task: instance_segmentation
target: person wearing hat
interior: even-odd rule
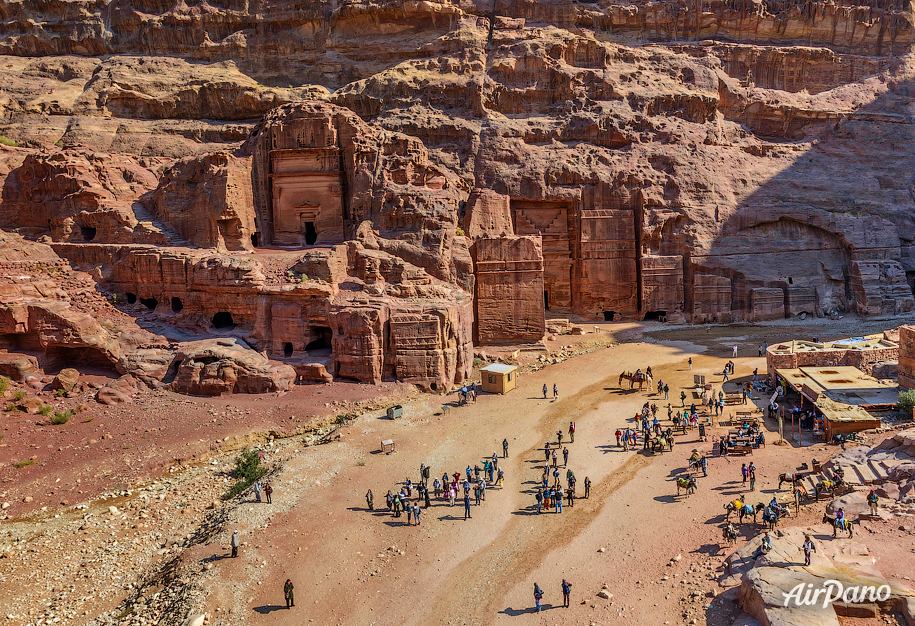
[[[231,547],[231,555],[233,558],[238,556],[238,549],[240,545],[240,542],[237,530],[234,530],[231,539],[230,543]]]
[[[566,609],[570,607],[570,598],[571,584],[569,583],[563,577],[561,585],[563,596],[563,605]]]
[[[805,540],[803,545],[803,549],[805,557],[805,566],[809,566],[811,561],[811,552],[816,550],[811,538],[810,535],[805,535]]]
[[[872,515],[877,515],[879,498],[875,490],[871,489],[866,499]]]

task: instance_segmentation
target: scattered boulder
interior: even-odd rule
[[[889,479],[896,482],[905,481],[915,478],[915,462],[904,462],[889,469],[888,474]]]
[[[133,377],[129,374],[123,376],[99,389],[96,395],[96,399],[100,404],[110,405],[129,402],[132,402],[132,395],[136,393],[137,389],[136,383]]]
[[[861,490],[834,499],[827,506],[826,511],[829,515],[834,516],[839,508],[844,508],[846,519],[853,521],[857,519],[860,515],[868,513],[870,509],[866,501],[868,491]]]
[[[876,488],[876,492],[880,497],[892,500],[898,500],[900,497],[900,487],[897,483],[887,482]]]
[[[333,382],[333,377],[327,370],[324,364],[320,363],[298,363],[292,365],[296,373],[298,380],[309,382],[316,382],[329,383]]]
[[[78,389],[80,382],[80,374],[76,369],[70,368],[64,368],[52,379],[52,389],[56,390],[61,389],[68,393],[70,393]]]
[[[35,390],[41,390],[45,387],[45,383],[37,376],[30,375],[25,378],[25,385]]]
[[[6,376],[15,381],[24,381],[28,376],[33,375],[39,372],[38,360],[35,357],[28,355],[13,353],[0,353],[0,375]]]
[[[290,365],[269,360],[266,356],[250,348],[243,341],[234,338],[209,339],[182,344],[178,357],[180,362],[175,380],[170,386],[173,391],[191,395],[214,396],[236,393],[265,393],[289,390],[296,380],[296,372]]]
[[[24,399],[20,404],[20,406],[23,410],[29,414],[33,415],[38,414],[43,404],[39,398],[33,396]]]

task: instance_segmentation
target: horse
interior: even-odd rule
[[[638,374],[627,372],[622,372],[619,377],[618,386],[622,389],[622,381],[627,379],[630,383],[630,389],[634,388],[634,383],[638,383],[638,389],[641,391],[645,382],[646,378],[644,374]]]
[[[829,524],[833,527],[833,538],[836,538],[839,527],[836,522],[836,518],[830,516],[824,513],[822,523]],[[843,530],[847,531],[850,539],[853,537],[853,524],[849,519],[844,519]]]
[[[738,537],[738,532],[736,528],[729,522],[723,529],[722,536],[727,545],[731,545],[735,544]]]
[[[789,482],[793,486],[798,482],[802,480],[804,476],[799,473],[780,473],[779,476],[779,483],[778,488],[781,489],[782,484],[785,482]]]
[[[761,503],[759,503],[754,507],[748,504],[744,504],[738,511],[739,521],[742,525],[744,517],[752,516],[754,524],[756,523],[758,513],[764,510],[765,506]]]
[[[677,496],[681,495],[680,494],[680,490],[683,489],[687,496],[695,492],[697,485],[696,479],[693,477],[681,477],[676,479],[677,489]]]

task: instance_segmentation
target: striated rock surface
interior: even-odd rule
[[[181,346],[176,357],[180,361],[175,379],[170,385],[171,390],[192,395],[216,396],[235,393],[263,393],[289,390],[296,378],[295,371],[288,365],[271,361],[242,342],[233,338],[195,341]]]
[[[222,252],[252,250],[251,235],[256,230],[254,214],[251,210],[253,199],[250,168],[247,161],[225,153],[214,153],[198,157],[190,157],[180,160],[165,171],[155,190],[141,199],[149,212],[157,219],[173,228],[183,240],[200,247],[213,248]]]
[[[674,0],[597,5],[560,0],[490,4],[481,2],[248,4],[239,2],[165,4],[140,0],[105,5],[77,0],[62,7],[0,1],[0,45],[7,79],[0,90],[1,227],[47,242],[117,299],[122,312],[161,332],[233,334],[275,359],[324,366],[329,374],[367,381],[395,378],[442,390],[467,375],[471,342],[506,344],[540,340],[547,315],[574,313],[593,319],[652,318],[691,322],[761,320],[849,311],[866,316],[901,315],[915,311],[915,206],[912,103],[915,69],[908,6],[900,2],[707,3],[697,7]],[[171,366],[168,346],[124,339],[112,359],[143,381],[162,380]]]

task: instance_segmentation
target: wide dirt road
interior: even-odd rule
[[[275,484],[274,513],[266,528],[238,526],[249,543],[241,559],[224,562],[210,597],[228,599],[219,589],[230,581],[234,597],[243,590],[244,605],[235,608],[256,624],[298,624],[305,618],[320,623],[486,624],[524,613],[531,605],[532,576],[547,592],[546,604],[556,604],[561,577],[574,578],[576,598],[592,597],[604,581],[613,584],[614,569],[635,567],[644,571],[652,561],[674,556],[656,542],[678,532],[683,504],[668,502],[674,484],[666,481],[670,463],[680,466],[693,445],[681,444],[672,455],[653,457],[617,449],[613,432],[626,424],[648,398],[663,405],[653,394],[617,388],[618,372],[648,365],[671,386],[671,402],[677,403],[681,386],[692,386],[692,375],[719,369],[725,359],[697,357],[703,349],[687,344],[623,344],[579,357],[520,378],[519,388],[505,396],[481,396],[476,404],[440,415],[430,399],[406,407],[406,417],[396,422],[363,418],[339,442],[308,451],[291,461]],[[408,526],[385,511],[367,512],[363,495],[371,487],[377,507],[384,507],[384,494],[408,476],[416,481],[421,461],[431,465],[434,475],[458,472],[500,450],[503,437],[510,441],[510,457],[499,462],[506,470],[505,489],[489,489],[486,502],[465,521],[462,507],[436,502],[423,514],[421,526]],[[585,475],[593,480],[592,497],[561,513],[536,514],[533,493],[543,467],[542,446],[573,420],[577,423],[576,442],[568,445],[581,496]],[[282,603],[282,582],[288,577],[296,583],[296,610],[277,610]],[[377,454],[380,439],[394,438],[398,452],[388,456]],[[657,464],[662,475],[649,484],[639,480],[640,471]],[[542,384],[560,386],[559,400],[542,399]],[[677,608],[649,607],[652,620]],[[620,497],[636,481],[638,495]],[[694,356],[694,371],[686,371],[687,357]],[[632,525],[632,536],[621,535],[622,529]],[[597,610],[577,605],[570,612]],[[637,605],[648,596],[625,600]],[[643,508],[659,518],[646,520]],[[624,604],[618,595],[613,612]],[[630,552],[636,562],[625,563]]]

